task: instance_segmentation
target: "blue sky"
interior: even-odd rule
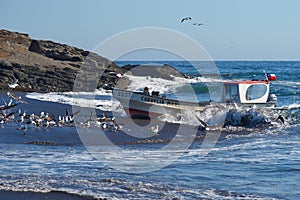
[[[299,24],[300,14],[299,10],[300,6],[300,0],[195,0],[191,1],[165,0],[89,0],[85,1],[67,0],[0,0],[0,29],[5,29],[22,32],[29,33],[32,38],[52,40],[90,50],[94,49],[98,44],[114,34],[135,28],[150,27],[159,27],[171,29],[184,33],[199,42],[215,60],[300,60],[300,28]],[[179,23],[182,17],[191,16],[194,22],[201,22],[206,26],[196,27],[189,22]]]

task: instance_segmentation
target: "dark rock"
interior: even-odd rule
[[[24,91],[36,91],[40,92],[61,91],[72,91],[76,76],[82,66],[86,66],[94,70],[89,70],[92,74],[96,69],[92,68],[99,66],[103,68],[103,77],[107,75],[105,71],[106,68],[117,73],[123,74],[125,70],[119,67],[109,60],[98,55],[78,48],[50,41],[36,40],[32,40],[29,35],[5,30],[0,30],[0,88],[4,89],[7,88],[7,84],[17,79],[19,80],[20,87],[17,89]],[[106,83],[110,81],[108,80],[104,83],[100,82],[96,87],[101,87]],[[93,76],[88,76],[91,78],[96,78]]]
[[[175,76],[176,77],[179,77],[188,78],[187,76],[181,73],[170,65],[165,64],[162,66],[154,65],[125,65],[124,67],[127,71],[126,73],[137,76],[149,76],[153,78],[160,78],[168,80],[173,80]]]
[[[36,40],[32,40],[31,44],[30,45],[28,50],[34,52],[41,54],[42,52],[41,46],[40,45],[38,41]]]
[[[18,79],[20,85],[19,90],[24,91],[50,92],[77,91],[93,91],[97,88],[104,87],[108,89],[112,88],[117,84],[125,88],[131,81],[125,77],[120,79],[117,75],[126,73],[141,76],[148,76],[167,79],[171,79],[175,76],[184,77],[186,76],[180,73],[172,67],[167,65],[161,66],[152,66],[142,67],[138,65],[134,66],[128,65],[124,67],[120,67],[113,62],[97,54],[64,44],[57,43],[52,41],[36,40],[30,38],[28,34],[6,31],[8,30],[0,30],[0,88],[3,89],[7,88],[7,84]]]

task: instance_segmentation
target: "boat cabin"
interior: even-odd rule
[[[224,83],[224,88],[223,101],[227,103],[249,104],[255,104],[266,103],[268,100],[269,96],[269,92],[270,86],[269,81],[263,81],[248,81],[228,82]]]

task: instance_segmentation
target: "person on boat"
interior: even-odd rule
[[[150,95],[149,90],[149,88],[148,87],[144,87],[144,89],[143,94],[148,95]]]
[[[152,96],[159,97],[159,91],[152,91]]]

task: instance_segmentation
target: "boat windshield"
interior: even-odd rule
[[[249,87],[248,88],[246,92],[246,100],[254,100],[262,98],[266,93],[268,88],[267,87],[266,85],[262,84],[258,84],[256,85],[252,85]]]

